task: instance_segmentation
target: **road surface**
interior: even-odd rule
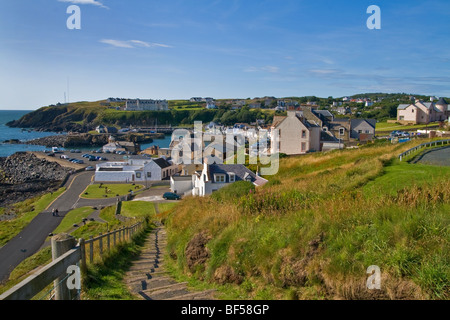
[[[65,185],[67,190],[60,196],[45,210],[37,215],[17,236],[12,239],[4,246],[0,250],[0,282],[7,280],[11,271],[22,261],[26,258],[36,253],[45,241],[49,234],[60,224],[66,213],[76,207],[80,195],[90,183],[94,172],[83,172],[69,178]],[[58,218],[52,215],[52,209],[58,209],[59,213]]]

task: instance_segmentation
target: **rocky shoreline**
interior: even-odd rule
[[[2,143],[19,144],[41,145],[49,148],[54,147],[70,148],[83,147],[100,147],[108,143],[111,134],[99,134],[82,133],[78,134],[70,134],[56,135],[39,138],[23,142],[16,139],[6,140]],[[118,141],[125,141],[139,143],[148,143],[153,142],[153,139],[159,139],[164,138],[164,134],[160,133],[150,134],[136,134],[111,135]]]
[[[30,153],[22,152],[18,152],[6,158],[0,158],[0,207],[8,207],[15,203],[46,193],[51,192],[56,190],[66,178],[68,174],[73,173],[73,169],[61,167],[58,163],[41,159]]]

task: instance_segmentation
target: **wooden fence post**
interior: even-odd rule
[[[103,254],[103,240],[102,233],[99,233],[99,249],[100,255],[102,258]]]
[[[94,248],[93,243],[93,236],[90,236],[90,263],[93,263],[93,246]]]
[[[52,255],[52,259],[55,260],[62,255],[70,250],[76,246],[76,242],[75,238],[67,234],[62,233],[51,238]],[[63,279],[67,276],[64,274],[56,278],[54,282],[55,290],[55,300],[70,300],[70,291]]]
[[[116,231],[117,233],[116,229],[114,229],[113,234],[113,246],[116,246]]]
[[[79,240],[79,244],[81,252],[81,269],[82,273],[85,273],[87,270],[86,255],[85,242],[84,238],[82,238]]]
[[[108,232],[107,235],[107,248],[109,252],[110,250],[110,236],[111,232]]]

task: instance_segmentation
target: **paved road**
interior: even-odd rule
[[[44,211],[40,213],[15,237],[8,242],[5,246],[0,249],[0,282],[8,278],[10,273],[21,261],[37,252],[44,242],[47,237],[61,222],[66,213],[72,209],[78,202],[79,196],[90,183],[94,172],[83,172],[70,178],[66,183],[67,190]],[[54,217],[51,213],[54,207],[58,209],[59,213],[59,217]]]
[[[450,147],[444,147],[440,148],[434,149],[426,152],[418,158],[415,162],[432,165],[445,166],[450,166]]]

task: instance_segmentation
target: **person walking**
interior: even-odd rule
[[[58,215],[59,213],[58,209],[55,209],[55,216],[60,216]]]
[[[56,211],[54,207],[52,211],[52,216],[55,216]]]

